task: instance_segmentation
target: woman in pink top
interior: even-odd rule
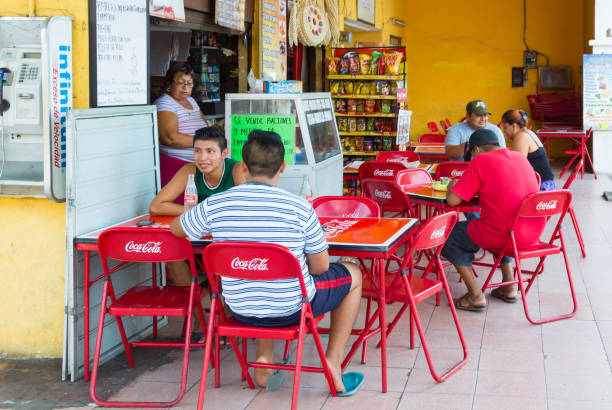
[[[166,184],[183,165],[193,162],[193,136],[198,129],[205,127],[207,123],[198,105],[191,95],[194,84],[193,69],[185,64],[173,64],[166,74],[166,92],[154,102],[158,111],[158,131],[160,142],[160,166],[162,187]]]

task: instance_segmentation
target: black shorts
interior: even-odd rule
[[[335,309],[342,301],[350,291],[352,280],[351,274],[345,266],[339,263],[331,263],[328,271],[318,275],[313,275],[313,279],[315,283],[316,292],[310,303],[313,311],[313,315],[317,317]],[[301,312],[300,310],[288,316],[259,318],[257,317],[240,315],[233,312],[228,307],[233,317],[241,323],[248,325],[263,327],[279,327],[293,325],[299,323]]]

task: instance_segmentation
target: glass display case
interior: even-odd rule
[[[298,195],[306,174],[314,197],[325,195],[342,195],[343,157],[330,93],[303,93],[301,94],[226,94],[225,103],[225,132],[232,158],[240,160],[242,146],[251,130],[258,129],[275,131],[280,135],[285,146],[285,159],[287,166],[279,181],[280,187]]]

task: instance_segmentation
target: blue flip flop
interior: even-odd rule
[[[364,382],[365,378],[363,373],[359,372],[349,372],[342,375],[343,383],[346,390],[343,392],[338,392],[336,396],[344,397],[351,396],[355,394],[361,387]]]
[[[275,391],[283,385],[286,378],[287,372],[286,370],[277,369],[274,373],[270,378],[266,386],[266,391]],[[286,359],[281,364],[288,364],[291,358],[291,353],[289,353]]]

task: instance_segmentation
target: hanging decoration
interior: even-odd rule
[[[291,9],[288,30],[288,40],[289,46],[295,46],[299,43],[308,46],[325,46],[333,42],[337,42],[339,38],[338,19],[338,9],[337,0],[295,0]]]

